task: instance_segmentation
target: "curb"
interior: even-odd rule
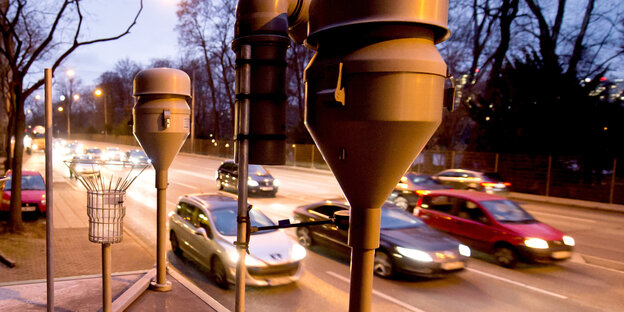
[[[571,206],[581,208],[596,210],[601,210],[622,213],[624,213],[624,205],[603,203],[573,199],[554,197],[521,193],[510,192],[509,197],[518,200],[523,200],[548,203],[562,205]]]
[[[0,262],[4,264],[10,268],[12,268],[16,266],[15,261],[7,257],[0,251]]]

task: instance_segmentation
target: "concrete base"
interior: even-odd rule
[[[166,281],[164,284],[160,284],[158,283],[154,280],[153,279],[150,283],[149,288],[151,290],[160,292],[164,292],[171,291],[172,287],[172,285],[170,281]]]

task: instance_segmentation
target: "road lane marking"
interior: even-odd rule
[[[554,214],[544,212],[532,211],[531,212],[532,214],[539,215],[546,215],[551,217],[568,219],[576,221],[579,221],[589,223],[597,223],[597,221],[574,217],[567,216]]]
[[[567,298],[569,297],[552,292],[535,287],[519,282],[508,279],[484,272],[471,268],[466,268],[466,270],[479,274],[495,279],[506,282],[511,284],[529,289],[538,292],[552,296],[562,299],[569,299]]]
[[[384,299],[402,307],[410,311],[419,312],[426,312],[423,310],[415,307],[408,304],[397,299],[380,292],[375,290],[371,291],[376,295]],[[350,281],[349,278],[344,277],[336,273],[330,271],[326,271],[327,274],[332,276],[347,283],[351,282]]]
[[[173,184],[183,186],[187,188],[195,190],[198,189],[196,186],[194,186],[178,182],[172,182]]]

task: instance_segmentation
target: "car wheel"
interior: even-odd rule
[[[180,250],[179,242],[175,233],[172,231],[170,234],[170,238],[171,248],[175,255],[180,256],[178,257],[183,257],[183,253],[181,249]]]
[[[224,188],[222,181],[219,179],[217,179],[216,182],[218,189],[219,190],[223,190]]]
[[[394,199],[393,203],[397,206],[401,208],[406,211],[410,210],[409,209],[409,204],[408,200],[404,197],[403,196],[399,196]]]
[[[374,259],[374,273],[381,277],[388,278],[393,275],[393,265],[391,259],[388,254],[382,251],[376,251]]]
[[[220,287],[224,289],[228,289],[229,287],[229,283],[227,280],[227,276],[226,269],[222,262],[218,257],[214,257],[212,261],[212,273],[215,283]]]
[[[509,268],[513,268],[516,266],[518,259],[516,251],[508,247],[496,247],[494,253],[494,257],[497,264],[504,267]]]
[[[304,247],[308,248],[313,245],[313,241],[309,229],[305,227],[301,227],[296,229],[298,230],[296,231],[299,244],[303,246]]]

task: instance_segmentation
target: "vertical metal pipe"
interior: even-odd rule
[[[547,178],[546,183],[546,189],[545,196],[549,196],[549,192],[551,176],[552,162],[552,155],[549,155],[548,158]]]
[[[246,269],[245,264],[247,237],[248,212],[247,208],[248,192],[248,172],[249,142],[246,136],[249,134],[249,121],[250,101],[248,97],[243,97],[238,103],[238,146],[238,213],[237,236],[237,246],[239,257],[236,268],[236,276],[235,311],[240,312],[245,311],[245,285]],[[241,95],[249,95],[251,90],[251,66],[249,63],[241,64],[240,86],[239,91]],[[241,45],[241,58],[246,60],[251,59],[251,45]]]
[[[102,286],[103,312],[110,312],[112,307],[111,279],[111,256],[110,243],[103,243],[102,246]]]
[[[375,250],[379,247],[379,243],[381,212],[380,208],[370,208],[366,209],[359,207],[351,206],[349,233],[349,244],[352,248],[351,253],[350,289],[349,298],[349,312],[360,312],[371,311],[372,291]]]
[[[168,182],[168,170],[156,170],[156,177],[157,199],[157,243],[156,258],[157,262],[156,277],[150,284],[150,289],[163,292],[171,290],[171,283],[166,278],[166,235],[167,237],[166,228],[166,190]]]
[[[455,151],[451,151],[451,168],[455,168]]]
[[[46,188],[46,273],[47,295],[47,311],[54,311],[54,248],[53,244],[54,240],[53,205],[53,160],[52,156],[53,138],[53,129],[52,90],[52,70],[46,67],[45,72],[45,166]]]
[[[610,192],[609,199],[609,203],[612,204],[613,202],[614,193],[615,185],[616,174],[617,158],[614,158],[613,161],[613,170],[611,179]]]

